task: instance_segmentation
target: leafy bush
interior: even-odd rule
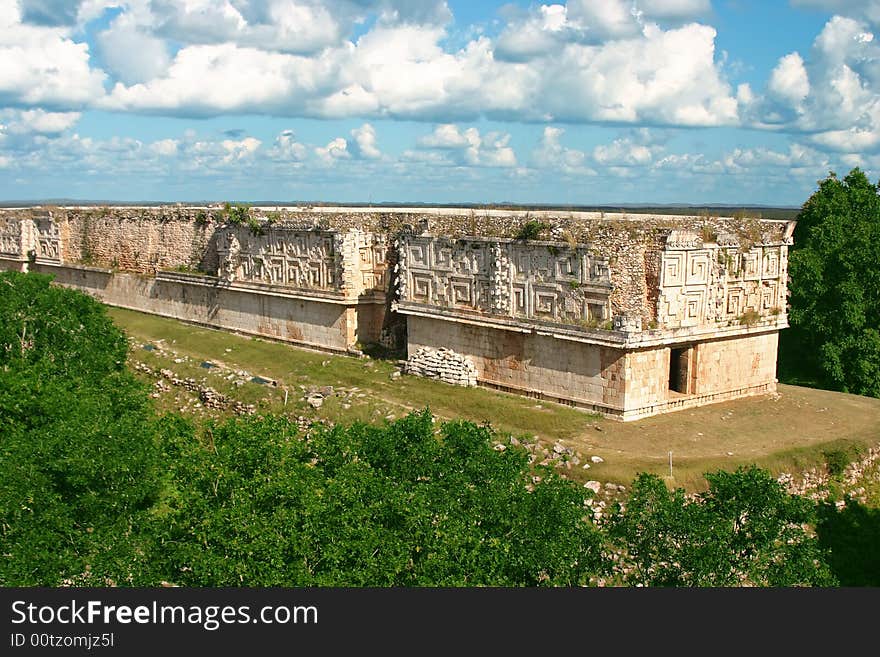
[[[826,462],[826,467],[829,475],[836,478],[842,475],[848,465],[854,461],[858,460],[863,454],[863,449],[859,446],[854,445],[848,448],[840,448],[823,451],[822,454]]]
[[[225,203],[224,208],[227,222],[232,225],[239,226],[247,224],[250,218],[250,206],[246,204],[233,204]]]
[[[535,240],[539,238],[542,232],[548,229],[549,225],[543,222],[537,220],[531,219],[522,224],[519,228],[515,236],[515,239],[520,240]]]
[[[793,330],[781,333],[780,355],[782,371],[819,379],[821,386],[880,398],[880,196],[877,185],[872,184],[858,167],[841,180],[833,174],[819,183],[819,188],[804,205],[799,214],[789,265],[791,297],[790,318]]]

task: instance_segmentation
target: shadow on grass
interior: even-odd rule
[[[848,500],[844,508],[837,510],[833,504],[825,503],[820,506],[817,530],[820,545],[830,551],[828,563],[841,586],[880,586],[880,509],[870,508],[852,500]]]

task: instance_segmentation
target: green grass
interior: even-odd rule
[[[668,483],[692,491],[706,488],[704,472],[755,464],[777,474],[784,471],[794,473],[825,464],[824,452],[851,451],[880,443],[880,399],[780,384],[778,396],[763,396],[704,406],[626,423],[608,420],[568,407],[486,389],[462,388],[412,376],[390,379],[396,363],[377,359],[359,359],[296,348],[289,345],[198,327],[173,320],[111,307],[110,316],[135,340],[145,342],[161,341],[168,350],[193,358],[196,364],[166,362],[164,366],[197,379],[205,378],[211,386],[244,402],[257,404],[258,410],[293,414],[336,422],[364,421],[381,422],[389,415],[399,417],[410,410],[428,407],[441,419],[464,418],[518,436],[538,436],[546,446],[558,441],[588,457],[596,454],[605,460],[585,471],[578,465],[567,474],[578,481],[593,479],[628,485],[639,471],[669,476],[668,453],[673,451],[673,474]],[[231,391],[215,380],[222,378],[197,367],[203,359],[279,381],[278,389],[249,383]],[[318,411],[304,403],[300,386],[328,386],[347,391],[344,397],[328,397]],[[150,353],[136,348],[132,356],[145,362]],[[173,409],[177,400],[160,400],[159,407]],[[288,406],[283,405],[283,389],[289,392]]]
[[[142,342],[162,341],[162,345],[180,355],[186,355],[197,361],[195,368],[167,362],[163,365],[183,376],[199,379],[211,376],[197,366],[203,359],[277,380],[281,391],[286,386],[290,390],[289,401],[301,397],[299,386],[332,386],[346,389],[357,388],[364,397],[350,409],[342,409],[343,400],[330,397],[314,416],[340,422],[382,419],[390,412],[399,416],[415,409],[430,408],[433,413],[443,418],[459,417],[479,423],[489,423],[498,430],[515,435],[537,435],[548,441],[575,438],[598,420],[595,416],[566,407],[484,389],[467,389],[416,377],[390,378],[396,368],[394,362],[372,359],[361,359],[296,348],[288,345],[195,326],[169,319],[118,308],[108,308],[109,314],[129,335]],[[144,350],[135,350],[135,359],[148,362],[144,356],[159,358]],[[263,409],[278,411],[278,400],[274,397]],[[222,393],[228,390],[208,382]]]

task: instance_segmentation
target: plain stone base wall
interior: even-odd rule
[[[702,406],[709,404],[733,400],[747,397],[771,394],[776,391],[776,381],[763,384],[755,385],[717,393],[688,395],[675,395],[665,400],[652,404],[627,410],[618,418],[627,421],[635,420],[660,414]]]
[[[689,362],[692,389],[688,395],[669,390],[669,373],[671,349],[667,347],[629,352],[626,361],[626,409],[623,419],[633,419],[748,396],[773,393],[776,389],[776,365],[778,341],[778,330],[741,337],[712,340],[693,344]]]
[[[690,345],[691,391],[685,394],[669,390],[670,347],[627,351],[533,334],[502,330],[489,327],[410,315],[408,321],[408,351],[411,356],[421,347],[446,347],[466,356],[475,364],[480,385],[598,412],[615,419],[631,420],[722,401],[776,392],[775,370],[778,335],[776,331],[742,337],[701,342]]]
[[[24,260],[0,256],[0,271],[9,271],[26,272],[28,269],[28,262]]]
[[[386,305],[384,300],[379,303],[362,303],[357,306],[356,327],[356,341],[362,344],[378,344],[384,323],[386,312]]]
[[[616,349],[538,335],[457,322],[409,315],[407,319],[408,355],[412,355],[421,347],[446,347],[469,358],[477,368],[478,384],[613,415],[623,414],[623,374],[624,352]]]
[[[31,267],[32,271],[54,275],[56,283],[78,289],[91,294],[107,304],[145,312],[212,327],[272,338],[316,349],[343,352],[354,346],[357,336],[357,307],[324,301],[297,298],[251,290],[245,290],[181,280],[162,280],[149,276],[76,266],[38,264]]]
[[[710,394],[749,387],[759,386],[776,382],[776,375],[778,340],[778,331],[699,343],[697,351],[697,394]]]

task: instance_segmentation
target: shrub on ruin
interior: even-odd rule
[[[520,226],[515,236],[515,239],[520,240],[535,240],[539,239],[542,233],[549,228],[549,225],[538,220],[530,219]]]
[[[236,226],[246,225],[250,218],[250,205],[237,203],[235,204],[225,203],[224,208],[227,223]]]

